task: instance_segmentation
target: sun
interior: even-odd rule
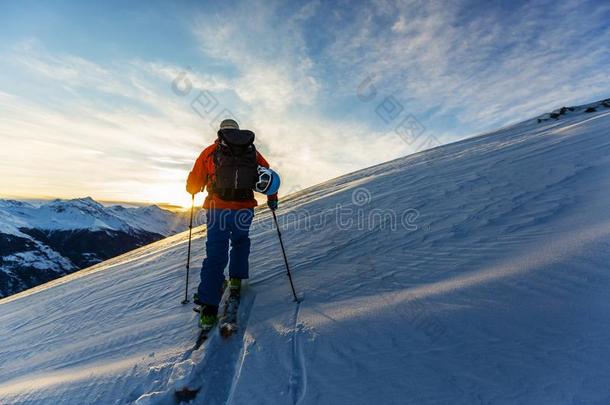
[[[182,210],[189,209],[192,204],[192,198],[190,194],[186,192],[182,183],[178,184],[173,184],[157,185],[146,190],[144,193],[143,199],[148,202],[167,208],[174,208],[178,210]],[[207,193],[198,193],[195,197],[195,207],[202,206],[205,197]]]

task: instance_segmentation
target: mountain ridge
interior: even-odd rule
[[[0,251],[0,297],[8,295],[89,266],[183,230],[187,227],[187,215],[170,212],[154,206],[132,208],[115,205],[106,207],[89,197],[67,200],[57,199],[37,204],[16,200],[0,200],[0,243],[3,247]]]

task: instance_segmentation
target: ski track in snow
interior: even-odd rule
[[[170,365],[167,371],[169,384],[165,384],[161,381],[148,392],[140,393],[134,404],[163,404],[175,402],[174,391],[187,387],[192,390],[198,389],[199,391],[196,398],[190,403],[199,404],[220,404],[229,402],[234,389],[238,382],[242,364],[246,357],[249,339],[247,332],[248,318],[256,297],[256,292],[251,288],[247,288],[242,297],[238,313],[239,328],[231,337],[224,339],[219,336],[218,327],[212,331],[200,349],[196,351],[189,349],[184,354],[174,365]]]
[[[260,210],[252,232],[251,281],[239,309],[240,330],[226,341],[214,332],[198,352],[189,353],[197,334],[197,314],[182,304],[187,236],[183,233],[142,248],[96,266],[0,301],[0,404],[165,404],[174,402],[173,390],[185,384],[202,388],[193,404],[244,404],[495,403],[610,403],[610,304],[606,298],[610,283],[607,264],[610,260],[610,114],[601,113],[569,116],[543,125],[528,121],[502,130],[383,164],[304,190],[284,200],[279,218],[298,293],[306,296],[300,304],[293,303],[274,227],[269,212]],[[351,209],[418,210],[417,231],[380,226],[342,229],[332,221],[339,205]],[[199,280],[198,267],[204,256],[205,227],[194,230],[191,293]],[[369,204],[357,205],[352,194],[363,187],[372,195]],[[307,210],[308,216],[291,215]]]
[[[293,402],[294,405],[301,403],[305,395],[306,391],[307,375],[306,376],[305,360],[302,351],[300,340],[301,330],[302,326],[299,322],[299,315],[302,302],[296,302],[295,309],[292,337],[292,351],[293,363],[290,378],[290,390]]]
[[[227,398],[226,403],[229,404],[233,403],[233,397],[237,386],[239,382],[243,366],[248,352],[248,348],[252,343],[252,338],[248,335],[244,333],[244,338],[242,347],[239,354],[239,358],[238,363],[231,385]]]
[[[239,311],[239,329],[227,339],[220,338],[217,346],[209,348],[211,356],[208,361],[207,367],[202,365],[192,376],[192,382],[206,381],[198,396],[197,403],[204,404],[221,404],[228,403],[238,382],[239,374],[248,349],[249,337],[247,333],[248,319],[256,298],[255,291],[250,290],[243,296]],[[212,379],[208,376],[212,373]]]

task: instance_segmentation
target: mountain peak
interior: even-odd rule
[[[86,196],[88,197],[67,200],[66,202],[75,205],[87,206],[92,207],[99,208],[103,208],[103,205],[94,200],[92,197]]]
[[[30,204],[24,201],[15,200],[9,199],[0,199],[0,208],[30,208],[34,207]]]

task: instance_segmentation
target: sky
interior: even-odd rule
[[[300,2],[276,1],[199,2],[125,1],[24,1],[0,1],[0,198],[72,198],[90,196],[98,200],[153,202],[190,205],[190,197],[184,189],[185,178],[202,149],[214,141],[220,119],[234,116],[243,128],[255,130],[257,148],[282,176],[281,196],[356,170],[514,123],[565,105],[573,105],[610,97],[610,1],[322,1]]]

